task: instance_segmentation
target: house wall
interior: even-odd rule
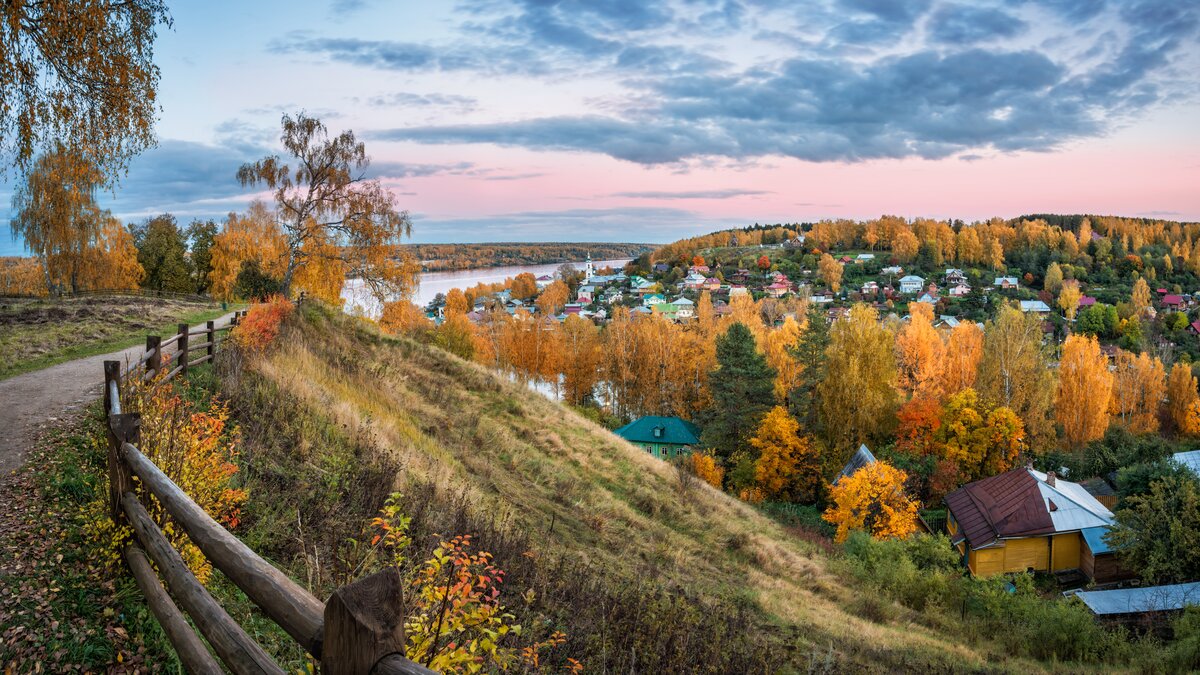
[[[1006,540],[1004,564],[1006,572],[1021,572],[1031,568],[1035,570],[1047,570],[1049,565],[1049,551],[1048,538],[1044,537],[1029,537],[1031,538]]]
[[[642,443],[641,446],[649,452],[653,456],[660,459],[671,459],[684,454],[690,454],[691,448],[686,445],[672,444]]]
[[[1078,532],[1052,536],[1051,545],[1051,571],[1077,569],[1081,567],[1081,536]]]

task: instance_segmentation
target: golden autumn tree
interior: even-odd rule
[[[828,497],[830,505],[823,515],[824,519],[837,527],[835,542],[844,542],[853,530],[865,531],[877,538],[903,538],[917,531],[918,504],[905,493],[907,474],[883,461],[876,461],[862,467],[830,488]]]
[[[829,286],[832,291],[836,293],[840,290],[841,282],[844,272],[842,264],[837,261],[829,254],[825,253],[820,258],[818,262],[818,272],[823,281]]]
[[[835,322],[829,332],[830,343],[826,350],[825,368],[826,376],[817,386],[820,416],[830,447],[846,447],[867,441],[882,434],[893,416],[897,400],[896,388],[897,377],[892,334],[880,324],[876,310],[864,304],[855,304],[846,317]]]
[[[419,328],[431,328],[432,324],[423,311],[410,301],[404,300],[385,303],[378,324],[383,331],[390,334],[399,334],[409,332]]]
[[[926,397],[918,397],[905,402],[897,411],[896,449],[910,456],[918,457],[930,455],[941,455],[940,447],[937,436],[942,423],[942,406],[938,400]]]
[[[44,280],[42,268],[35,258],[0,258],[0,295],[7,296],[45,296],[48,292]]]
[[[764,341],[764,352],[768,365],[776,371],[775,394],[779,401],[785,401],[790,391],[797,386],[802,368],[795,356],[793,350],[802,333],[800,326],[793,316],[787,315],[780,326],[766,334]]]
[[[547,315],[557,315],[562,309],[569,299],[570,291],[569,287],[561,280],[556,280],[544,288],[538,296],[535,303],[540,312]]]
[[[942,396],[946,349],[941,337],[933,325],[933,306],[927,303],[910,303],[910,321],[900,329],[896,337],[895,346],[899,389],[908,396],[938,399]]]
[[[573,314],[566,317],[562,325],[561,347],[558,354],[559,372],[563,380],[563,395],[566,402],[575,405],[581,405],[590,399],[598,382],[601,356],[601,339],[599,329],[588,319]]]
[[[245,263],[254,260],[263,273],[275,279],[281,279],[286,267],[287,240],[266,203],[257,200],[252,202],[244,215],[230,213],[220,232],[214,236],[211,252],[211,270],[209,274],[210,291],[216,299],[232,300],[236,294],[237,278]]]
[[[984,334],[982,329],[973,321],[963,321],[952,329],[947,340],[943,363],[942,384],[943,392],[948,396],[964,389],[974,387],[979,367],[983,354]]]
[[[1188,436],[1200,436],[1200,395],[1197,391],[1197,379],[1192,373],[1190,363],[1177,362],[1172,366],[1167,385],[1167,406],[1169,415],[1178,433]]]
[[[1082,295],[1078,282],[1073,280],[1062,282],[1057,302],[1058,306],[1063,312],[1066,319],[1070,321],[1074,320],[1079,306]]]
[[[370,161],[363,144],[348,130],[331,139],[324,123],[301,112],[295,118],[285,114],[282,119],[281,143],[296,165],[291,167],[276,155],[243,165],[236,174],[243,186],[264,187],[272,192],[276,205],[274,216],[287,241],[286,258],[281,284],[285,297],[292,292],[297,273],[304,266],[322,258],[336,260],[341,264],[325,269],[356,277],[381,301],[409,298],[415,288],[420,264],[397,248],[403,237],[411,234],[412,225],[407,212],[396,209],[394,195],[377,180],[364,177]],[[329,245],[308,246],[313,239]]]
[[[1054,392],[1053,377],[1046,357],[1040,318],[1032,314],[1025,314],[1012,305],[1004,305],[984,331],[983,355],[980,360],[976,388],[980,397],[988,407],[1008,407],[1023,421],[1029,446],[1036,451],[1047,449],[1053,444],[1055,436],[1053,422],[1050,414]]]
[[[512,278],[510,288],[511,296],[515,299],[525,301],[534,298],[538,292],[536,278],[532,273],[527,272],[523,272]]]
[[[1139,277],[1133,285],[1130,303],[1133,308],[1133,316],[1140,320],[1146,317],[1151,307],[1151,296],[1149,286],[1144,277]]]
[[[1055,410],[1056,419],[1062,428],[1064,442],[1070,447],[1078,447],[1103,436],[1108,427],[1110,415],[1109,407],[1113,381],[1108,359],[1103,353],[1096,338],[1079,335],[1070,335],[1064,342],[1059,370],[1059,380],[1056,397]]]
[[[1063,288],[1064,280],[1064,276],[1061,266],[1056,262],[1052,262],[1047,268],[1043,281],[1043,288],[1052,295],[1058,295]]]
[[[759,453],[755,466],[755,482],[766,498],[791,502],[815,502],[822,479],[820,458],[811,441],[800,433],[800,425],[783,406],[776,406],[763,417],[755,434],[748,443]]]
[[[1138,355],[1119,349],[1114,364],[1111,403],[1111,413],[1116,421],[1134,433],[1156,433],[1159,429],[1159,411],[1167,394],[1167,380],[1165,368],[1160,360],[1145,353]]]
[[[948,398],[941,414],[941,425],[935,433],[935,447],[939,447],[943,458],[953,463],[961,475],[971,480],[998,474],[1013,468],[1024,445],[1025,435],[1023,422],[1011,409],[1001,406],[990,408],[981,400],[973,389],[964,389]]]
[[[691,464],[691,468],[697,477],[717,489],[721,489],[724,481],[725,469],[711,453],[697,451],[688,456],[688,460]]]
[[[634,390],[636,385],[636,361],[637,357],[636,342],[636,331],[628,308],[622,306],[614,307],[613,313],[603,333],[604,343],[601,364],[603,380],[607,384],[609,404],[613,414],[622,417],[631,417],[641,412],[636,405]]]
[[[159,70],[153,60],[158,26],[172,24],[166,3],[161,0],[130,0],[122,2],[6,2],[0,5],[0,154],[25,169],[37,151],[52,143],[63,143],[86,155],[88,162],[110,176],[118,175],[135,155],[155,144],[154,126],[159,109],[157,101]]]
[[[906,227],[897,232],[892,241],[892,248],[893,254],[899,262],[906,263],[911,261],[915,258],[920,247],[920,242],[914,233]]]
[[[146,275],[137,257],[137,251],[132,233],[116,218],[105,211],[98,215],[102,223],[99,239],[94,246],[87,250],[84,255],[84,282],[87,287],[94,290],[125,290],[137,288]]]

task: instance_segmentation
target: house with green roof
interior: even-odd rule
[[[695,425],[678,417],[647,416],[638,419],[616,430],[616,434],[626,440],[647,450],[656,458],[669,459],[690,453],[699,443],[700,429]]]

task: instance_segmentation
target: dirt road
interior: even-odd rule
[[[6,474],[20,466],[29,450],[37,429],[46,422],[86,405],[100,396],[103,382],[103,361],[118,360],[124,363],[140,358],[144,346],[135,346],[122,351],[82,358],[0,381],[0,474]],[[233,316],[232,312],[216,320],[217,327],[226,325]]]

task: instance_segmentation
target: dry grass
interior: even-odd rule
[[[628,444],[592,422],[477,365],[408,340],[383,337],[361,324],[309,307],[282,337],[277,352],[255,363],[234,404],[260,418],[247,428],[248,453],[275,464],[248,470],[260,480],[252,499],[273,503],[276,514],[259,514],[259,533],[266,541],[265,525],[303,520],[305,527],[338,530],[325,536],[326,545],[300,543],[311,579],[313,558],[342,557],[338,543],[361,532],[361,516],[372,512],[391,488],[407,492],[431,485],[441,495],[454,495],[482,522],[499,523],[533,542],[529,557],[548,560],[565,557],[610,579],[646,583],[752,608],[762,620],[779,628],[768,640],[795,670],[807,670],[833,659],[844,667],[881,671],[908,669],[943,671],[1037,670],[1037,663],[1008,662],[986,644],[972,648],[916,622],[917,617],[879,598],[865,597],[829,569],[824,548],[795,536],[751,507],[700,483],[681,483],[673,467]],[[343,505],[320,514],[313,494],[323,489],[339,496]],[[287,442],[279,426],[288,414],[287,425],[308,429]],[[303,490],[302,504],[263,491]],[[348,487],[338,475],[369,476]],[[299,409],[320,419],[298,423]],[[300,469],[280,468],[286,454]],[[498,559],[501,568],[516,563]]]
[[[170,299],[128,296],[99,296],[67,299],[0,299],[0,380],[73,359],[113,351],[137,344],[149,334],[171,335],[179,322],[195,323],[219,317],[225,313],[217,304]]]

